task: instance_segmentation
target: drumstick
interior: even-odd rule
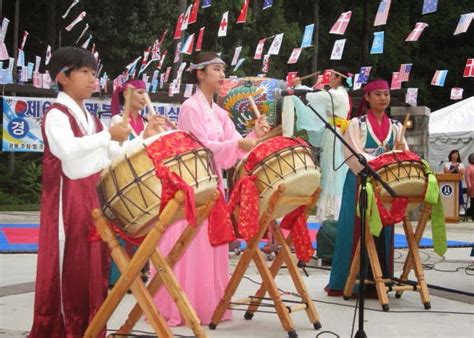
[[[157,115],[156,111],[155,111],[148,93],[146,92],[145,91],[144,96],[145,101],[149,112],[148,115]],[[177,129],[177,126],[170,120],[165,116],[159,116],[162,118],[170,125],[172,129]],[[163,129],[162,131],[164,131]],[[161,127],[160,128],[161,130]]]
[[[267,140],[276,136],[281,136],[282,134],[282,126],[280,125],[272,129],[264,136],[260,138],[256,141],[257,143],[258,144],[267,141]]]
[[[405,117],[403,125],[398,142],[398,143],[402,143],[404,138],[405,133],[407,128],[410,116],[410,115],[408,112]]]
[[[303,81],[304,80],[315,76],[321,73],[319,72],[321,71],[317,71],[312,73],[299,78],[299,80]]]
[[[131,102],[131,95],[133,91],[133,88],[128,86],[124,95],[125,104],[124,107],[122,122],[123,122],[128,125],[129,123],[129,118]]]
[[[252,96],[248,96],[248,99],[252,109],[257,120],[258,119],[261,117],[261,113],[260,113]],[[263,130],[264,132],[268,132],[268,128],[266,127],[264,127]]]

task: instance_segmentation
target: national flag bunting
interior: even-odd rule
[[[218,33],[218,37],[222,37],[227,35],[228,17],[228,11],[226,11],[223,15],[220,23]]]
[[[393,90],[397,89],[401,89],[401,81],[399,79],[399,72],[393,72],[392,75],[391,84],[390,89]]]
[[[181,39],[182,31],[182,24],[184,19],[184,15],[185,14],[181,13],[178,18],[176,25],[175,32],[173,38],[174,40]]]
[[[244,2],[238,18],[237,19],[236,23],[244,23],[246,22],[248,9],[249,3],[250,0],[244,0]]]
[[[302,50],[302,48],[294,48],[288,61],[286,62],[289,64],[293,64],[297,63],[298,60]]]
[[[189,55],[191,55],[193,51],[194,43],[194,33],[190,35],[189,35],[182,47],[181,49],[181,53]]]
[[[410,73],[412,69],[412,64],[410,63],[408,64],[401,64],[399,71],[399,79],[402,83],[403,82],[409,81]]]
[[[374,32],[374,37],[372,45],[370,52],[370,54],[383,54],[384,50],[384,31],[379,31],[381,32]]]
[[[344,49],[345,43],[346,43],[346,39],[339,39],[341,40],[336,40],[334,44],[330,59],[333,60],[341,60]]]
[[[204,33],[205,27],[201,27],[199,33],[198,38],[196,44],[195,51],[201,51],[203,39],[203,35]]]
[[[415,27],[408,36],[405,40],[405,41],[410,42],[418,41],[418,40],[421,35],[423,31],[428,25],[427,23],[419,22],[417,23],[416,23]]]
[[[273,3],[273,0],[264,0],[263,3],[262,9],[264,10],[269,8],[272,7]]]
[[[313,35],[315,24],[311,24],[306,26],[305,27],[305,28],[302,40],[301,47],[299,48],[304,48],[312,46],[313,42]]]
[[[352,13],[352,11],[348,11],[341,14],[331,29],[329,33],[334,34],[343,35],[350,21]]]
[[[367,83],[369,78],[371,69],[373,67],[369,66],[365,66],[360,68],[358,80],[359,83],[363,84]]]
[[[69,14],[72,8],[79,3],[79,0],[74,0],[63,15],[62,16],[63,19],[65,19]]]
[[[194,3],[193,3],[191,12],[189,17],[188,24],[191,24],[196,22],[197,21],[197,17],[200,3],[200,0],[194,0]]]
[[[286,82],[289,87],[293,87],[294,85],[294,81],[298,76],[297,77],[298,72],[288,72],[286,78]]]
[[[234,53],[233,58],[231,62],[231,66],[233,66],[237,64],[240,54],[241,50],[242,50],[242,46],[238,46],[237,48],[236,46]]]
[[[71,31],[75,26],[85,18],[87,12],[83,11],[67,26],[64,28],[68,31]]]
[[[278,55],[281,47],[284,33],[279,33],[281,34],[276,34],[269,49],[267,53],[269,55]]]
[[[457,35],[463,33],[465,33],[468,29],[472,20],[474,17],[474,12],[472,13],[462,14],[458,22],[457,26],[453,35]]]
[[[211,0],[203,0],[202,3],[201,8],[207,8],[211,6]]]
[[[463,88],[455,87],[454,86],[451,90],[450,97],[451,100],[461,100],[463,97]]]
[[[439,0],[424,0],[423,4],[422,13],[423,14],[427,14],[432,13],[437,11],[438,1]]]
[[[257,45],[254,57],[254,59],[259,60],[262,58],[263,50],[266,39],[265,38],[260,40],[259,41]]]
[[[449,70],[436,70],[431,82],[431,85],[444,87],[442,86],[444,86],[448,71]]]
[[[412,106],[416,106],[417,104],[417,102],[418,88],[407,88],[407,90],[405,98],[405,102],[410,105]]]
[[[378,26],[385,25],[387,21],[388,16],[391,4],[391,0],[382,0],[379,4],[379,5],[375,18],[374,22],[374,26]]]
[[[181,26],[181,30],[183,31],[187,29],[188,27],[189,20],[191,13],[191,11],[193,6],[192,4],[188,6],[186,11],[184,15],[184,17]]]
[[[233,72],[237,71],[241,66],[245,60],[245,58],[240,58],[237,62],[233,70]]]
[[[463,77],[474,77],[474,58],[469,58],[471,59],[467,59],[466,65],[464,70]]]
[[[49,45],[48,45],[46,50],[45,59],[45,65],[48,65],[52,54],[51,46]]]

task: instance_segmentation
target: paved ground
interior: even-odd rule
[[[426,312],[420,302],[418,294],[411,292],[405,293],[400,300],[390,294],[390,312],[382,312],[377,301],[371,300],[366,301],[365,322],[365,331],[369,337],[474,337],[474,297],[430,288],[432,309]],[[36,264],[36,254],[0,254],[0,337],[24,337],[31,326]],[[345,301],[340,298],[327,297],[323,290],[328,280],[329,271],[318,268],[307,268],[308,277],[304,277],[310,296],[314,299],[323,327],[319,332],[313,329],[304,312],[296,312],[292,317],[299,337],[350,337],[355,301]],[[428,283],[434,287],[441,287],[458,290],[470,293],[474,293],[474,261],[470,254],[471,248],[450,248],[444,258],[439,257],[430,249],[421,250],[421,258],[425,267],[425,273]],[[234,320],[220,324],[214,332],[205,327],[209,337],[266,337],[270,338],[287,337],[276,315],[257,313],[252,321],[243,320],[242,312],[234,311]],[[474,223],[448,224],[448,240],[474,241]],[[253,294],[257,290],[260,279],[253,265],[248,271],[237,292],[236,298]],[[120,326],[134,302],[133,295],[127,295],[109,322],[107,327],[112,331]],[[38,213],[0,213],[0,223],[30,223],[38,221]],[[291,279],[283,269],[276,279],[277,284],[283,291],[294,291]],[[397,275],[400,272],[407,250],[397,250],[395,258]],[[151,327],[142,319],[134,329],[149,332],[149,336],[153,335]],[[189,328],[173,328],[173,332],[178,336],[193,336]],[[232,255],[231,267],[235,266],[239,256]],[[429,226],[424,237],[430,237]],[[401,228],[397,227],[396,231],[402,233]],[[135,330],[136,334],[145,334]],[[322,331],[332,331],[334,334]],[[317,266],[316,261],[311,264]]]

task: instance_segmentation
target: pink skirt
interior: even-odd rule
[[[209,324],[219,301],[222,297],[229,278],[228,263],[228,244],[215,247],[210,245],[208,234],[208,221],[205,219],[198,233],[175,266],[173,270],[180,285],[196,312],[203,326]],[[154,301],[159,311],[167,321],[169,326],[179,326],[185,324],[184,320],[165,287],[161,287],[154,297]],[[175,223],[168,227],[158,246],[163,255],[167,255],[187,226],[187,222],[183,220]],[[231,320],[231,311],[226,310],[222,320]],[[156,270],[152,264],[151,274],[155,274]]]

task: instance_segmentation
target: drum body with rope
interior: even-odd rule
[[[225,79],[218,94],[217,103],[226,110],[234,123],[238,132],[242,135],[247,135],[254,127],[255,120],[248,97],[252,97],[258,109],[262,115],[266,115],[267,122],[272,128],[281,124],[282,103],[282,99],[277,97],[276,93],[277,89],[286,89],[286,81],[270,78],[250,77],[232,78]]]
[[[312,150],[302,139],[296,138],[280,137],[274,137],[256,146],[237,166],[234,175],[233,182],[236,182],[245,175],[256,175],[255,183],[259,192],[259,214],[261,215],[267,209],[270,197],[280,184],[285,183],[286,187],[283,194],[290,197],[311,197],[319,186],[321,174],[319,168],[315,163]],[[279,218],[293,211],[297,206],[286,203],[282,203],[277,206],[273,214],[274,219]]]
[[[383,181],[385,181],[395,192],[400,197],[424,197],[427,185],[427,177],[425,173],[425,168],[418,155],[409,151],[393,151],[382,154],[368,163],[378,172]],[[383,188],[379,182],[373,180],[375,190],[380,192],[382,198],[389,196],[389,193]]]
[[[194,149],[183,152],[166,159],[161,163],[182,178],[194,191],[196,206],[204,204],[211,198],[217,187],[217,176],[215,172],[212,155],[209,150],[202,146],[192,134],[182,131],[169,131],[144,140],[139,148],[130,153],[126,154],[110,165],[108,169],[103,171],[98,187],[98,191],[104,213],[107,217],[130,237],[141,237],[147,234],[149,229],[158,218],[161,202],[162,184],[155,172],[155,165],[148,155],[146,147],[157,146],[165,152],[175,153],[183,143],[194,144]],[[181,211],[174,220],[185,217]]]

